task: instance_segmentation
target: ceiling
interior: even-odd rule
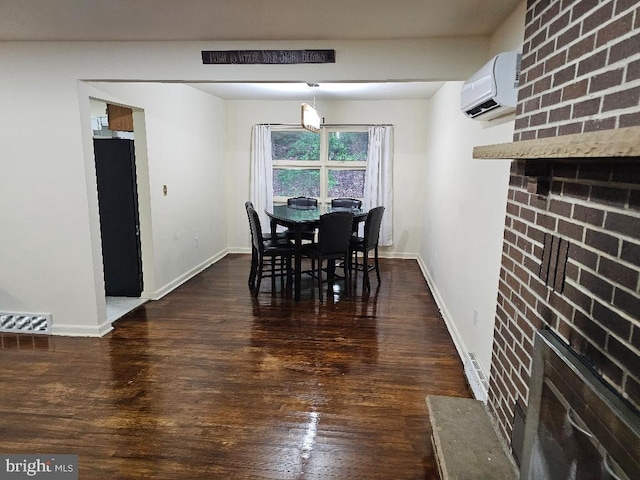
[[[202,40],[211,41],[330,40],[368,40],[490,35],[522,0],[216,0],[0,0],[0,40],[83,41]]]
[[[210,83],[188,84],[194,87],[221,98],[229,100],[292,100],[303,101],[312,104],[314,99],[318,101],[363,100],[429,99],[442,86],[443,82],[386,82],[384,83],[321,83],[316,87],[311,87],[304,83]]]
[[[413,39],[489,35],[508,17],[522,0],[330,0],[314,1],[292,0],[0,0],[0,41],[261,41],[315,41]],[[440,87],[441,83],[410,82],[377,84],[323,84],[316,89],[317,100],[428,98]],[[305,84],[193,84],[198,88],[226,99],[309,99],[312,95]]]

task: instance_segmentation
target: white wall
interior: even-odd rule
[[[93,82],[90,94],[142,109],[144,114],[148,164],[147,178],[149,194],[148,198],[150,217],[147,221],[153,249],[153,278],[145,282],[145,297],[158,298],[226,252],[226,221],[225,114],[224,101],[183,84],[139,83],[103,83]],[[167,196],[162,192],[166,184]],[[136,141],[137,157],[140,150]]]
[[[1,154],[2,162],[0,215],[4,226],[0,242],[0,301],[2,311],[53,314],[53,333],[79,335],[101,335],[111,328],[106,316],[90,123],[89,94],[118,100],[122,103],[146,109],[148,147],[152,165],[151,172],[155,244],[154,266],[145,261],[143,268],[155,271],[156,294],[178,283],[192,270],[226,249],[224,177],[224,107],[220,100],[183,85],[107,85],[116,96],[103,95],[76,81],[52,75],[48,80],[25,69],[24,75],[2,77]],[[168,183],[170,195],[162,199],[159,183]],[[197,234],[201,238],[199,250],[194,248],[193,238]]]
[[[336,51],[336,64],[323,65],[202,65],[199,51],[213,49],[328,48],[324,42],[0,42],[0,167],[0,305],[3,312],[52,313],[55,333],[101,335],[112,327],[106,322],[88,95],[93,91],[87,81],[241,81],[458,80],[466,78],[482,64],[482,57],[490,45],[488,38],[402,40],[370,42],[331,42]],[[158,85],[148,94],[144,85],[129,85],[111,94],[122,103],[136,107],[134,122],[142,126],[147,145],[149,187],[147,193],[147,244],[152,243],[154,293],[159,294],[175,286],[214,256],[224,253],[229,238],[218,210],[224,201],[222,192],[235,188],[228,182],[222,187],[219,176],[210,177],[213,169],[218,176],[224,162],[220,147],[224,104],[168,85]],[[203,135],[202,143],[185,132],[182,125],[190,125]],[[409,238],[403,246],[401,226],[398,249],[418,250]],[[158,198],[158,186],[167,183],[170,195]],[[201,235],[206,249],[195,249],[194,238]],[[109,93],[116,85],[100,87]],[[193,184],[202,196],[189,191]],[[206,164],[207,153],[215,167]],[[149,251],[142,258],[148,265]]]
[[[99,334],[110,326],[104,324],[104,312],[98,311],[99,287],[95,276],[92,250],[95,245],[89,227],[90,209],[87,198],[87,184],[77,86],[76,82],[57,76],[48,79],[34,72],[33,67],[8,62],[12,66],[1,69],[0,78],[0,163],[0,223],[2,230],[0,241],[0,303],[4,312],[52,313],[54,321],[77,333]]]
[[[448,82],[429,103],[428,155],[425,176],[425,221],[422,240],[421,257],[435,295],[461,352],[475,352],[479,357],[482,366],[489,370],[497,289],[509,172],[509,161],[481,161],[470,158],[473,146],[485,143],[509,142],[513,131],[513,121],[494,127],[485,127],[479,122],[467,119],[459,110],[458,104],[461,82]],[[477,311],[477,325],[474,325],[474,310]]]
[[[394,124],[394,161],[393,166],[394,188],[394,220],[393,224],[394,246],[381,248],[381,256],[391,257],[416,258],[419,252],[421,197],[415,193],[421,190],[420,176],[415,174],[422,171],[424,160],[424,139],[427,133],[427,100],[390,100],[388,101],[326,102],[317,105],[327,124]],[[228,168],[230,178],[228,195],[229,245],[235,251],[249,251],[249,238],[244,203],[249,197],[249,159],[251,127],[257,123],[299,123],[300,102],[227,101]]]
[[[491,362],[494,322],[510,164],[504,160],[474,160],[471,155],[475,145],[510,142],[513,134],[513,117],[489,123],[467,119],[459,110],[459,98],[462,82],[449,82],[429,101],[424,186],[424,212],[419,260],[461,356],[465,357],[468,352],[475,352],[487,378]],[[521,50],[524,27],[525,6],[524,1],[492,38],[491,49],[484,61],[500,51]]]

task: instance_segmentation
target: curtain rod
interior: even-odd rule
[[[352,126],[356,127],[377,126],[387,126],[392,127],[396,125],[392,124],[322,124],[321,127],[347,127]],[[260,123],[257,125],[272,126],[292,126],[301,127],[300,123]]]

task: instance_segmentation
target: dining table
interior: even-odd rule
[[[339,211],[343,212],[346,211],[352,213],[354,217],[354,231],[357,231],[358,224],[366,219],[367,211],[361,208],[332,207],[326,204],[315,206],[273,205],[273,207],[265,209],[265,212],[270,219],[271,231],[273,237],[276,233],[278,224],[287,228],[294,234],[294,301],[300,301],[302,254],[302,231],[304,227],[317,227],[319,224],[320,216],[324,214]]]

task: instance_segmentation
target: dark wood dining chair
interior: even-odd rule
[[[255,248],[252,241],[251,247],[252,253],[251,268],[248,283],[250,289],[254,289],[257,269],[257,263],[258,253]],[[251,217],[249,209],[254,209],[254,205],[250,200],[245,203],[245,208],[247,216],[249,223],[249,227],[250,233],[252,236],[251,227]],[[272,235],[271,232],[262,232],[262,241],[272,239]],[[276,238],[286,240],[287,238],[284,233],[277,233]]]
[[[364,286],[369,292],[371,288],[369,277],[369,271],[375,268],[378,284],[381,280],[379,266],[378,243],[382,219],[385,208],[382,206],[378,206],[369,211],[365,220],[364,231],[364,237],[354,235],[350,237],[349,254],[350,270],[362,270],[364,273]],[[374,262],[373,266],[369,266],[369,252],[374,249]],[[358,252],[363,252],[363,261],[362,266],[358,265]]]
[[[266,240],[274,238],[270,231],[263,231],[262,236],[263,234],[263,240]],[[282,239],[287,239],[286,233],[282,232],[277,232],[276,236],[275,238]],[[248,207],[255,208],[252,202],[251,201],[247,201],[246,203],[245,201],[245,209],[247,209],[247,215],[248,213]]]
[[[341,260],[347,266],[349,259],[349,242],[352,231],[353,215],[349,212],[334,212],[325,214],[320,217],[318,229],[318,239],[316,243],[302,245],[302,255],[313,260],[313,265],[317,265],[317,269],[314,274],[318,281],[320,303],[323,301],[323,278],[322,274],[324,261],[327,261],[327,282],[331,284],[335,279],[335,260]],[[350,278],[349,268],[345,268],[345,292],[348,298]]]
[[[331,200],[331,208],[337,208],[360,209],[362,206],[362,201],[358,199],[350,198],[335,198]],[[352,229],[353,233],[357,234],[360,222],[354,221]]]
[[[255,285],[255,280],[257,269],[257,259],[258,253],[255,248],[253,241],[253,230],[251,226],[252,221],[252,217],[251,210],[255,210],[252,202],[248,201],[245,204],[245,208],[249,225],[250,236],[251,240],[251,264],[250,271],[248,279],[248,285],[250,289],[253,289]]]
[[[250,205],[245,205],[249,219],[252,243],[252,263],[248,282],[249,288],[253,290],[256,296],[259,292],[262,278],[271,278],[272,292],[275,292],[275,279],[280,276],[281,284],[281,289],[284,289],[284,284],[285,276],[287,286],[292,285],[292,260],[295,250],[294,246],[289,240],[280,238],[264,238],[262,231],[261,223],[257,211]],[[265,259],[270,259],[270,269],[265,272]]]
[[[297,207],[317,207],[318,203],[316,198],[301,196],[297,197],[287,198],[287,205]],[[315,233],[316,235],[315,227],[306,225],[302,227],[301,236],[302,240],[313,242],[315,241]],[[295,237],[295,233],[288,229],[283,232],[289,240],[293,240]]]
[[[362,201],[358,199],[350,198],[335,198],[331,200],[331,208],[344,208],[359,209],[362,205]]]
[[[287,199],[287,205],[291,206],[308,207],[317,207],[317,199],[312,197],[299,196],[297,197],[292,197]]]

